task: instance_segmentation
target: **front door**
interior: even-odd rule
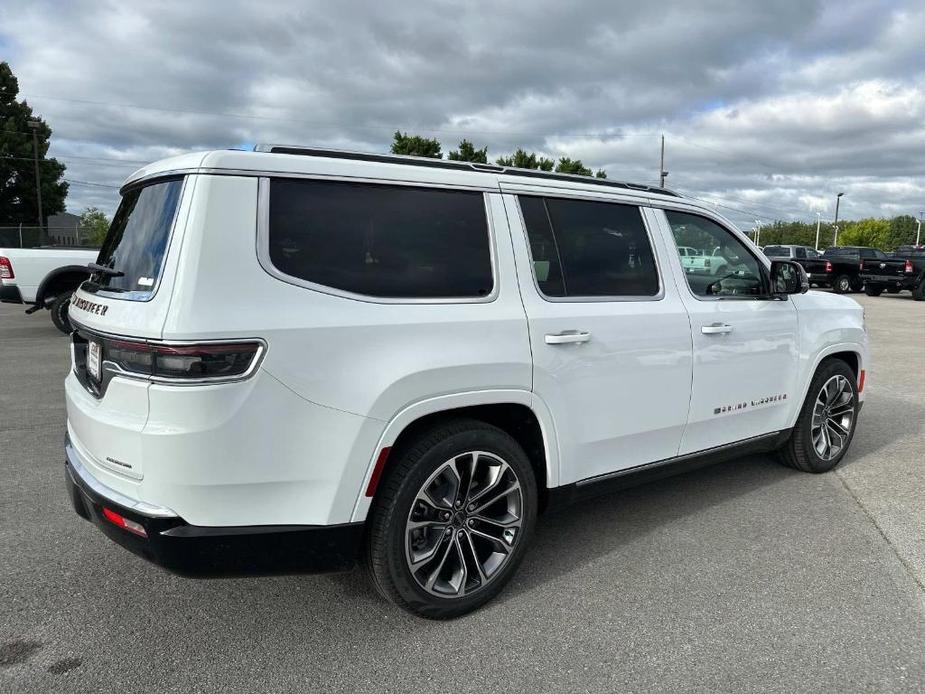
[[[683,300],[690,315],[694,360],[690,413],[680,449],[683,455],[785,429],[795,405],[798,358],[798,331],[797,312],[791,300],[771,297],[768,269],[742,238],[716,221],[700,215],[682,211],[666,210],[657,212],[669,242],[673,238],[677,246],[699,248],[710,255],[710,266],[685,267],[674,251],[671,265],[679,280]]]
[[[657,259],[667,253],[663,238],[651,238],[640,207],[602,200],[572,199],[537,193],[504,197],[515,246],[519,280],[528,320],[534,367],[532,387],[553,415],[561,459],[560,482],[568,483],[676,456],[687,417],[691,377],[691,342],[688,315],[677,294],[673,279],[659,270]]]

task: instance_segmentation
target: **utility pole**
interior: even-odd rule
[[[665,184],[665,179],[669,172],[665,170],[665,139],[664,135],[661,135],[661,150],[660,165],[659,169],[660,183],[660,187],[664,188]]]
[[[819,242],[821,222],[821,213],[817,211],[816,213],[817,217],[817,224],[815,244],[814,248],[817,252],[819,249]]]
[[[34,150],[34,166],[36,187],[38,215],[39,235],[42,236],[44,228],[43,209],[41,193],[41,183],[37,134],[37,129],[41,124],[39,120],[28,120],[28,126],[32,129]]]
[[[840,198],[846,193],[842,192],[838,192],[836,198],[836,205],[834,223],[834,237],[833,246],[838,246],[838,230],[839,232],[838,221]]]
[[[756,219],[755,222],[755,245],[760,247],[760,237],[761,225],[760,220]]]

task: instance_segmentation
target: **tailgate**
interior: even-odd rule
[[[861,272],[865,274],[874,275],[881,277],[894,277],[897,279],[901,279],[907,275],[907,265],[905,260],[899,259],[866,259],[861,262]]]

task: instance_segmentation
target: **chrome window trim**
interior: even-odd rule
[[[80,454],[68,437],[65,441],[65,451],[67,462],[72,472],[76,476],[93,491],[106,500],[144,516],[151,518],[179,518],[178,514],[169,508],[150,503],[132,499],[107,486],[94,477],[80,460]]]
[[[435,305],[486,304],[496,301],[500,293],[500,278],[496,248],[497,236],[487,191],[497,193],[497,190],[471,189],[460,186],[418,182],[417,186],[445,190],[463,190],[482,193],[489,247],[490,263],[492,278],[492,291],[483,297],[426,297],[422,298],[382,297],[351,292],[308,281],[285,273],[274,266],[269,256],[269,214],[271,177],[265,175],[259,179],[258,189],[257,238],[257,259],[263,270],[274,278],[289,284],[336,297],[369,303],[391,305]],[[380,185],[405,186],[402,181],[375,179],[368,180],[350,179],[350,182],[368,182]],[[335,180],[331,177],[302,174],[291,177],[305,180]]]
[[[662,279],[660,258],[652,237],[652,231],[649,227],[640,204],[624,202],[617,200],[598,197],[592,198],[586,198],[568,195],[550,195],[538,192],[510,194],[516,199],[516,204],[522,230],[527,247],[528,258],[530,263],[530,272],[534,287],[541,299],[550,303],[613,303],[662,301],[665,297],[664,283]],[[539,286],[536,276],[529,235],[519,199],[521,195],[536,197],[564,199],[575,199],[583,201],[601,202],[636,207],[641,218],[652,253],[658,282],[658,292],[653,295],[580,296],[573,296],[557,297],[546,295]]]

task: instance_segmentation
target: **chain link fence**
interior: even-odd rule
[[[36,225],[24,225],[16,225],[0,226],[0,248],[32,248],[44,246],[73,247],[95,247],[88,238],[89,234],[78,226],[70,228],[66,227],[49,227],[45,229]]]

